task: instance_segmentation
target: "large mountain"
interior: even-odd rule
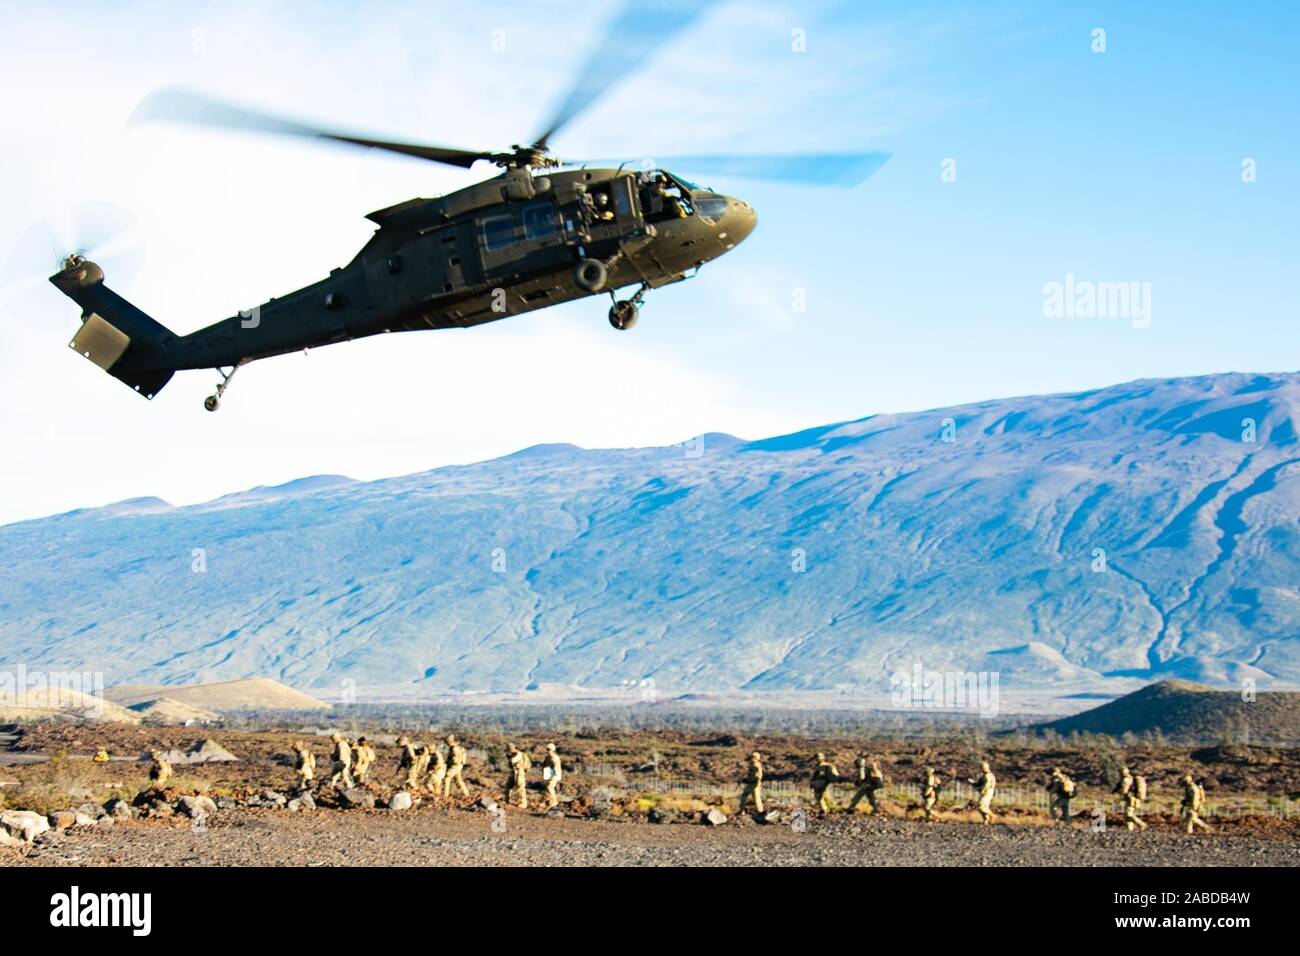
[[[1300,374],[1228,375],[1134,383],[1077,394],[1009,399],[920,413],[876,416],[754,442],[716,434],[669,448],[596,450],[544,445],[493,461],[375,482],[320,477],[179,509],[149,498],[0,527],[0,665],[102,669],[107,682],[169,683],[262,676],[321,690],[392,685],[432,691],[513,691],[536,684],[611,689],[653,679],[658,693],[815,690],[888,695],[890,675],[904,668],[997,672],[1003,688],[1129,688],[1137,681],[1175,677],[1223,685],[1254,677],[1261,687],[1300,683]]]

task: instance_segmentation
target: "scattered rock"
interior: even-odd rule
[[[213,799],[218,810],[226,810],[237,809],[240,805],[238,801],[233,798],[224,796],[219,796]]]
[[[341,807],[349,809],[373,809],[375,805],[375,796],[368,791],[358,788],[343,790],[339,795],[339,802]]]
[[[87,802],[77,807],[74,812],[90,817],[97,822],[102,819],[107,818],[108,814],[104,807],[94,802]]]
[[[497,802],[492,798],[485,795],[479,798],[471,807],[471,809],[487,811],[491,812],[498,808]]]
[[[26,846],[25,842],[21,839],[11,836],[7,830],[0,828],[0,848],[5,848],[18,849]]]
[[[26,843],[30,843],[37,837],[51,829],[48,820],[42,815],[32,811],[13,810],[0,813],[0,828],[8,832],[10,836],[21,839]]]
[[[55,830],[65,830],[70,828],[76,824],[76,814],[69,810],[64,810],[49,815],[47,819],[50,827]]]
[[[197,796],[181,796],[176,802],[174,809],[192,819],[202,816],[212,815],[218,812],[215,802],[208,797],[201,795]]]
[[[673,810],[664,808],[654,807],[649,812],[647,816],[649,822],[655,824],[671,824],[677,822],[678,818],[678,814]]]
[[[413,806],[413,800],[410,793],[402,791],[393,794],[388,803],[388,809],[397,811],[408,810]]]
[[[88,827],[93,827],[98,823],[97,818],[77,811],[74,815],[74,826],[81,828]]]
[[[156,799],[147,806],[144,815],[150,818],[168,818],[174,815],[175,812],[171,804],[161,799]]]
[[[716,808],[712,808],[702,815],[702,822],[709,826],[714,827],[724,825],[728,819],[722,811]]]
[[[115,797],[104,803],[104,809],[110,818],[125,819],[130,819],[135,816],[135,812],[129,803],[120,798]]]
[[[297,797],[303,810],[315,810],[317,805],[311,793],[303,790]]]
[[[754,815],[760,824],[777,825],[785,822],[785,816],[780,810],[770,809]]]

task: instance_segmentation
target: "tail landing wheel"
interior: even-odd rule
[[[228,373],[222,372],[220,368],[216,369],[222,376],[222,382],[219,383],[214,394],[209,396],[204,399],[203,406],[208,412],[213,412],[217,411],[220,405],[220,400],[241,364],[235,364]]]

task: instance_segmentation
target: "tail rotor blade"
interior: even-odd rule
[[[68,318],[66,303],[49,295],[48,277],[62,268],[62,259],[74,252],[97,261],[118,286],[128,284],[140,270],[144,256],[144,235],[136,216],[124,207],[111,202],[88,202],[55,210],[48,218],[35,222],[24,231],[6,258],[0,277],[0,305],[12,316],[26,323],[39,324]]]

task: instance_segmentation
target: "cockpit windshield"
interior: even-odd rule
[[[652,223],[688,217],[695,213],[689,186],[661,170],[653,170],[641,174],[639,187],[642,210],[646,221]]]

